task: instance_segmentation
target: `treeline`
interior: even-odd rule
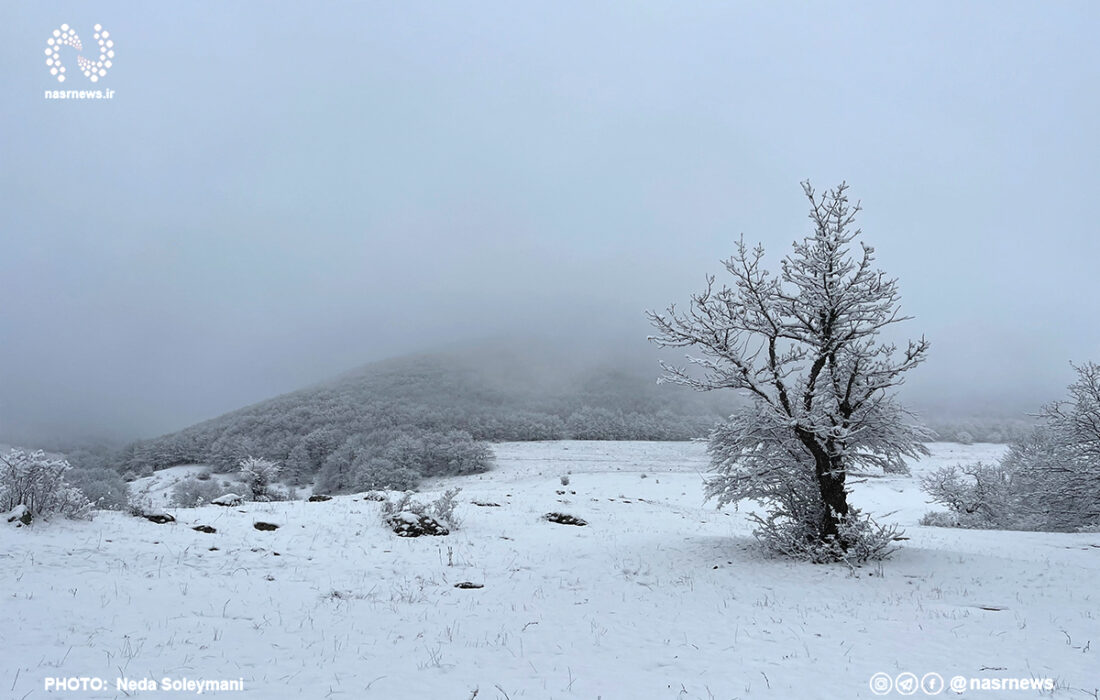
[[[982,443],[1011,444],[1025,439],[1033,433],[1036,427],[1036,420],[1026,418],[959,418],[935,417],[925,420],[927,427],[934,431],[937,440],[963,444]]]
[[[96,466],[105,459],[130,479],[178,464],[205,463],[220,471],[231,471],[247,456],[266,458],[283,465],[282,477],[292,484],[313,483],[325,491],[412,487],[421,477],[481,472],[489,467],[491,454],[484,442],[574,439],[589,440],[684,440],[704,436],[723,415],[721,408],[670,387],[657,387],[651,377],[617,371],[593,370],[557,383],[542,381],[527,389],[514,369],[507,381],[495,381],[474,363],[432,356],[381,363],[319,386],[284,395],[159,438],[135,443],[108,457],[89,454],[75,461]]]

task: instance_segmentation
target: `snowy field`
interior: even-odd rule
[[[428,491],[461,485],[463,527],[446,538],[399,539],[379,523],[379,504],[348,495],[321,503],[294,502],[172,510],[179,522],[161,525],[116,513],[99,513],[93,522],[56,522],[20,529],[0,527],[0,621],[4,630],[0,696],[15,698],[179,698],[193,692],[115,691],[116,679],[243,680],[244,692],[219,692],[217,697],[281,698],[592,699],[870,698],[873,673],[1054,680],[1054,691],[946,690],[942,695],[971,698],[1031,697],[1096,698],[1100,675],[1100,534],[1050,534],[946,530],[916,525],[929,507],[912,476],[867,480],[854,485],[853,504],[905,526],[910,539],[891,561],[853,570],[767,559],[754,548],[745,513],[715,510],[701,501],[705,454],[699,444],[556,442],[498,444],[498,468],[489,474],[430,483]],[[997,458],[1003,446],[934,444],[932,457],[914,466],[914,475],[943,464]],[[105,691],[46,692],[45,678],[102,678]],[[587,519],[588,527],[556,525],[540,518],[553,510]],[[281,525],[273,533],[253,529],[258,519]],[[478,590],[454,588],[463,580],[485,585]],[[196,532],[193,525],[212,525],[215,534]]]

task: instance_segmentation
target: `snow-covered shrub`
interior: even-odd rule
[[[457,496],[461,489],[456,487],[447,490],[438,498],[430,503],[428,507],[428,513],[452,529],[456,529],[461,523],[455,512],[455,508],[457,504]]]
[[[131,482],[143,478],[154,475],[154,471],[151,465],[145,464],[132,467],[125,470],[122,474],[123,480],[127,482]]]
[[[1029,517],[1037,521],[1039,529],[1057,531],[1072,531],[1084,526],[1100,525],[1100,365],[1090,362],[1076,367],[1077,379],[1068,387],[1069,397],[1044,406],[1040,415],[1044,422],[1029,438],[1015,443],[1003,461],[1004,466],[1013,473],[1015,485]]]
[[[381,515],[386,522],[390,522],[401,513],[411,513],[418,516],[425,515],[430,517],[452,530],[456,529],[462,524],[455,512],[457,497],[461,490],[460,488],[451,488],[433,501],[423,502],[413,499],[413,492],[407,491],[402,494],[395,500],[388,498],[381,503]]]
[[[67,481],[66,477],[71,468],[67,460],[48,458],[43,451],[26,452],[17,449],[0,458],[0,512],[8,512],[20,505],[24,505],[34,518],[56,514],[73,518],[87,517],[92,507],[85,495]]]
[[[964,527],[957,514],[947,511],[929,511],[923,515],[919,521],[920,526],[940,527],[955,528]]]
[[[853,508],[847,515],[838,518],[840,524],[838,536],[821,538],[813,521],[790,518],[776,510],[763,519],[755,514],[750,516],[757,524],[754,534],[764,545],[768,551],[785,557],[818,563],[843,562],[855,564],[888,558],[896,549],[901,532],[896,526],[883,526]]]
[[[401,466],[386,457],[364,455],[356,458],[352,465],[350,488],[355,491],[372,490],[406,491],[416,487],[420,480],[420,474],[409,468]]]
[[[118,472],[111,468],[74,468],[67,473],[65,478],[70,484],[80,490],[90,502],[94,508],[108,510],[125,510],[128,501],[129,487]]]
[[[410,432],[398,436],[386,449],[384,455],[398,466],[414,471],[425,477],[475,474],[488,470],[494,456],[488,446],[474,440],[470,434],[464,431],[433,432],[429,431]]]
[[[1011,473],[1001,464],[978,463],[943,467],[921,477],[921,486],[934,502],[944,506],[954,515],[957,526],[975,528],[1011,528],[1019,517],[1018,500],[1014,493]]]
[[[472,474],[487,470],[492,464],[492,451],[485,445],[475,441],[468,433],[461,431],[436,432],[410,428],[380,430],[350,438],[326,458],[317,483],[318,490],[329,493],[378,489],[403,490],[415,488],[422,477]]]
[[[216,498],[226,493],[226,487],[210,479],[202,480],[197,476],[179,481],[172,487],[172,501],[175,506],[188,508],[206,505]]]
[[[1069,388],[1069,398],[1045,406],[1041,412],[1042,424],[1027,437],[1014,443],[1005,457],[996,465],[979,464],[938,470],[922,479],[922,484],[933,500],[946,506],[957,518],[958,525],[964,527],[1069,531],[1100,524],[1100,365],[1088,363],[1076,368],[1079,377]]]
[[[126,511],[131,515],[137,517],[143,517],[148,513],[156,512],[158,509],[153,506],[151,498],[148,494],[131,492],[126,505]]]
[[[265,501],[278,500],[280,495],[274,487],[274,482],[280,471],[279,465],[269,460],[248,456],[239,462],[239,476],[251,494],[251,500],[258,501]]]

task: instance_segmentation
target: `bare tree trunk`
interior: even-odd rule
[[[848,545],[839,536],[840,518],[847,517],[849,510],[845,486],[846,466],[840,457],[831,454],[827,448],[820,444],[813,433],[803,430],[798,432],[800,440],[813,456],[815,464],[815,477],[824,506],[824,510],[817,534],[820,540],[834,537],[845,549]]]
[[[840,519],[846,517],[849,511],[845,486],[846,471],[839,459],[834,458],[816,462],[816,477],[825,508],[820,533],[822,540],[831,537],[836,539],[840,544],[842,548],[847,548],[847,543],[839,535],[839,529]]]

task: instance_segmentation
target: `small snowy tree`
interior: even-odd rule
[[[883,329],[902,320],[896,281],[873,267],[873,248],[861,242],[859,255],[850,254],[850,245],[861,233],[853,224],[860,205],[849,206],[845,183],[819,197],[807,181],[803,186],[814,230],[782,260],[778,276],[762,268],[763,247],[747,248],[742,237],[733,256],[723,263],[733,279],[733,287],[716,288],[711,275],[703,292],[693,295],[687,313],[670,306],[665,313],[646,313],[657,332],[650,339],[660,346],[692,348],[700,353],[687,359],[700,371],[666,365],[662,380],[704,390],[741,389],[752,401],[711,435],[709,449],[714,476],[706,492],[721,505],[752,499],[763,502],[769,516],[758,519],[757,535],[777,551],[818,560],[864,558],[883,555],[896,533],[879,528],[848,505],[847,477],[853,469],[879,468],[887,472],[906,472],[905,459],[927,453],[922,443],[930,434],[909,422],[910,415],[893,399],[892,390],[924,359],[929,345],[925,340],[911,341],[903,352],[878,338]]]
[[[71,468],[67,460],[48,458],[43,451],[26,452],[22,450],[14,449],[0,459],[0,512],[8,512],[22,505],[34,517],[56,514],[73,518],[88,516],[92,506],[82,492],[66,481],[66,476]]]
[[[1039,417],[1044,421],[1031,437],[1013,445],[1004,461],[1004,467],[1013,473],[1014,482],[1030,516],[1038,520],[1040,528],[1046,530],[1069,530],[1100,524],[1100,365],[1090,362],[1075,367],[1077,378],[1068,388],[1069,398],[1056,401],[1043,407]]]
[[[926,523],[933,524],[948,522],[959,527],[1011,529],[1022,523],[1022,502],[1017,496],[1012,473],[1004,467],[1003,463],[992,464],[979,463],[942,467],[923,476],[920,480],[921,486],[933,501],[947,507],[954,516],[953,522],[931,515],[926,517]]]
[[[265,459],[248,456],[241,461],[239,465],[240,469],[239,474],[241,479],[251,492],[253,501],[266,501],[275,500],[276,493],[272,489],[273,484],[280,471],[279,466],[275,463]]]
[[[970,527],[1062,531],[1100,526],[1100,365],[1090,362],[1075,368],[1078,377],[1069,387],[1069,397],[1044,406],[1039,415],[1043,422],[1028,436],[1013,443],[1005,457],[995,467],[981,464],[943,468],[923,479],[922,484],[934,501],[947,507],[954,514],[957,525]]]

